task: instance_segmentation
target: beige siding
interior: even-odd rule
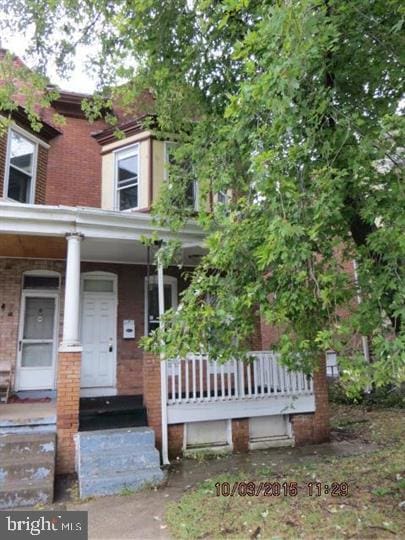
[[[154,140],[153,143],[153,202],[156,202],[159,196],[161,186],[163,182],[166,175],[165,168],[165,143],[162,141]]]
[[[101,205],[103,209],[108,210],[114,210],[114,154],[110,153],[106,154],[102,157],[102,184]]]

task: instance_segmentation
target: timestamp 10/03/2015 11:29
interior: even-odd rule
[[[232,484],[228,482],[218,482],[215,484],[216,496],[251,496],[290,496],[294,497],[301,494],[312,496],[330,495],[336,497],[345,497],[349,495],[349,485],[345,482],[333,482],[329,483],[315,482],[304,483],[300,487],[297,482],[258,482],[248,481],[246,482],[235,482]]]

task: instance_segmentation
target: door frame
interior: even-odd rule
[[[16,374],[15,387],[15,391],[24,391],[24,388],[21,388],[20,384],[21,380],[21,370],[28,371],[41,370],[50,369],[45,367],[22,367],[21,363],[22,357],[22,344],[23,338],[26,298],[28,297],[51,298],[55,299],[54,321],[53,338],[53,344],[52,356],[53,360],[52,365],[53,373],[51,390],[56,390],[57,356],[57,346],[59,331],[59,290],[23,289],[22,291],[18,333],[17,352]],[[45,390],[50,388],[42,388],[30,389],[28,390]]]
[[[84,302],[86,294],[96,294],[110,295],[114,298],[113,307],[113,317],[114,321],[113,328],[113,385],[108,387],[84,387],[80,386],[80,397],[93,397],[113,395],[117,395],[117,362],[118,358],[117,341],[118,309],[118,278],[117,274],[110,272],[96,271],[87,272],[81,273],[80,296],[80,341],[82,344],[82,335],[83,313]],[[92,292],[86,293],[84,290],[84,281],[89,279],[94,280],[107,279],[113,281],[113,291],[100,293],[96,292]]]

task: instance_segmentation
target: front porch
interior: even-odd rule
[[[245,451],[257,444],[285,442],[298,444],[327,437],[326,395],[321,376],[307,377],[300,373],[291,373],[281,366],[273,353],[262,351],[260,339],[251,345],[259,352],[252,352],[253,361],[247,365],[237,359],[221,366],[202,355],[191,355],[187,359],[165,362],[141,350],[137,340],[157,325],[162,307],[175,306],[178,293],[187,285],[182,276],[186,268],[190,273],[203,252],[203,234],[192,224],[178,236],[182,243],[181,270],[174,267],[164,270],[148,264],[148,252],[141,239],[156,232],[163,241],[174,237],[171,232],[155,228],[149,216],[140,214],[118,214],[101,210],[19,206],[6,203],[0,205],[4,225],[0,237],[0,285],[4,300],[1,306],[0,364],[10,363],[12,375],[12,391],[33,390],[56,391],[55,414],[57,437],[57,473],[73,473],[77,467],[76,435],[118,428],[133,429],[153,428],[164,465],[168,463],[168,452],[177,455],[200,444],[206,447],[225,442],[230,450]]]
[[[145,248],[143,238],[157,233],[160,240],[180,239],[182,246],[180,262],[184,270],[169,268],[163,277],[164,287],[170,291],[166,298],[175,306],[178,293],[186,286],[182,274],[196,264],[203,251],[203,233],[191,223],[178,236],[157,227],[149,215],[137,213],[121,213],[94,209],[20,205],[0,202],[2,229],[0,236],[0,291],[2,299],[0,314],[0,368],[9,374],[10,392],[48,390],[56,392],[55,413],[58,439],[57,468],[62,473],[74,471],[74,436],[79,430],[104,429],[112,427],[138,427],[147,425],[146,411],[143,403],[144,385],[143,353],[138,344],[139,339],[157,324],[157,288],[156,267],[153,262],[154,249]]]

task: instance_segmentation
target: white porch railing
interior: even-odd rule
[[[187,358],[169,361],[167,367],[167,405],[181,405],[201,403],[210,403],[230,401],[251,400],[263,398],[313,395],[313,378],[301,372],[293,372],[279,364],[276,353],[260,351],[249,353],[255,359],[249,363],[233,360],[224,365],[214,361],[209,361],[206,355],[200,354],[191,354]]]

